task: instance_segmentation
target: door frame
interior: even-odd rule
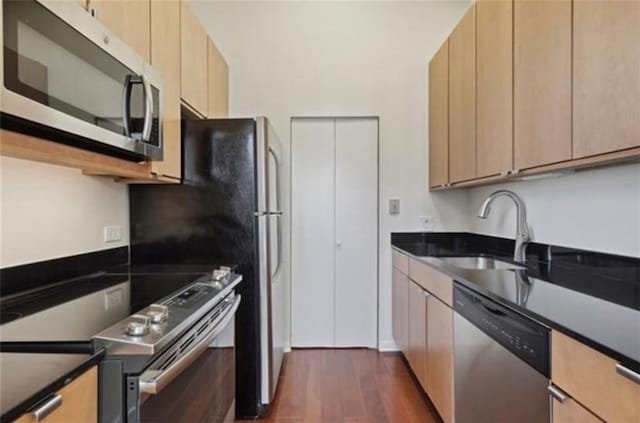
[[[381,121],[380,116],[374,115],[291,115],[289,125],[289,177],[290,187],[292,187],[293,173],[293,151],[294,147],[293,132],[293,124],[295,120],[337,120],[371,119],[376,121],[377,125],[376,152],[377,156],[376,171],[376,252],[376,282],[375,280],[376,290],[375,294],[376,300],[376,311],[375,315],[376,323],[376,337],[375,341],[376,349],[380,351],[380,211],[381,207],[380,198],[380,128]],[[292,346],[293,308],[293,298],[292,294],[293,282],[293,260],[289,259],[289,284],[288,288],[289,306],[289,345]],[[289,189],[289,198],[288,198],[290,210],[289,217],[289,245],[293,247],[293,189]]]

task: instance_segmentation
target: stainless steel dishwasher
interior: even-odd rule
[[[550,421],[550,408],[547,388],[549,383],[549,329],[484,296],[456,283],[454,289],[455,391],[455,423],[534,423]]]

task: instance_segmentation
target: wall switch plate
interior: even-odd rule
[[[389,199],[389,202],[388,211],[390,215],[399,215],[400,213],[400,200],[398,199]]]
[[[435,230],[435,218],[432,216],[421,216],[420,219],[421,224],[423,230],[430,232]]]
[[[114,290],[110,291],[105,294],[105,311],[119,306],[123,303],[124,297],[122,287]]]
[[[120,241],[122,238],[122,226],[118,225],[110,225],[112,226],[108,226],[104,227],[104,242],[113,242]]]

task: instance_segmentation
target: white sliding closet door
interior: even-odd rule
[[[292,224],[291,228],[292,242],[291,258],[292,264],[292,346],[306,347],[332,345],[334,311],[333,307],[334,289],[333,271],[334,267],[334,241],[333,237],[334,215],[334,136],[335,132],[334,120],[306,119],[296,120],[292,121]]]
[[[336,241],[335,268],[335,332],[334,345],[338,347],[375,346],[377,335],[377,259],[378,240],[377,236],[378,214],[378,119],[336,119],[335,182],[335,237]]]
[[[377,335],[378,155],[378,121],[374,118],[340,118],[336,119],[293,119],[292,127],[292,347],[375,347]]]

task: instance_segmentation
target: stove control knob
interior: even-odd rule
[[[142,315],[132,315],[126,329],[126,334],[130,336],[138,337],[143,336],[149,333],[149,317]]]
[[[164,305],[158,304],[152,304],[149,308],[147,315],[152,324],[158,324],[163,322],[167,320],[168,316],[168,307]]]

